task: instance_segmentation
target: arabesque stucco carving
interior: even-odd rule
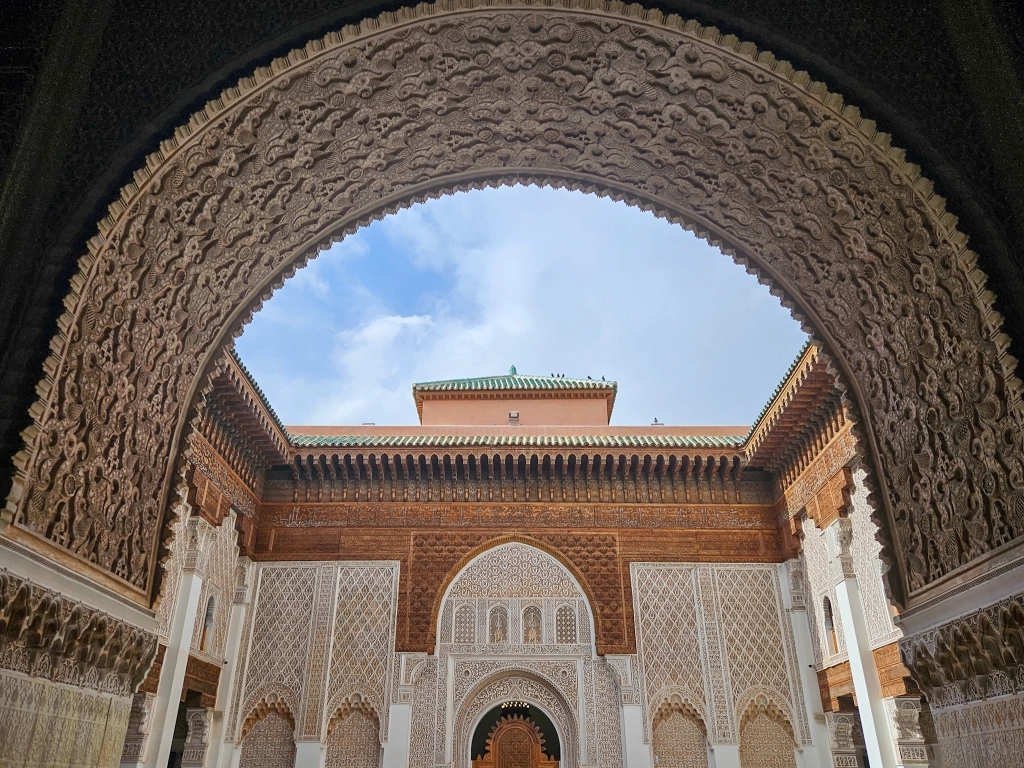
[[[330,241],[400,206],[448,191],[516,181],[560,185],[616,196],[682,223],[723,246],[774,286],[828,348],[850,387],[875,472],[872,478],[900,574],[890,577],[897,597],[916,590],[1024,533],[1024,438],[1014,365],[972,253],[928,181],[858,111],[793,67],[713,29],[634,6],[593,1],[536,6],[466,1],[404,9],[312,42],[227,91],[168,139],[116,201],[81,263],[50,358],[9,507],[17,523],[144,590],[152,590],[162,521],[190,411],[223,344],[282,280]]]

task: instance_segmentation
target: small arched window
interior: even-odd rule
[[[832,607],[830,600],[827,596],[823,598],[823,614],[825,631],[828,647],[829,654],[834,655],[838,653],[837,637],[834,623]]]
[[[524,610],[522,623],[524,644],[539,644],[543,642],[542,621],[542,617],[540,609],[536,606],[529,606]]]
[[[215,599],[215,595],[211,595],[208,600],[205,613],[200,639],[200,650],[205,651],[209,651],[209,644],[211,640],[216,608]]]
[[[506,609],[502,606],[498,606],[491,610],[489,618],[489,631],[488,635],[490,644],[503,644],[509,642],[508,623],[508,614]]]
[[[462,605],[457,610],[455,614],[454,627],[454,638],[452,642],[470,644],[475,642],[475,611],[472,605]]]
[[[576,611],[569,605],[563,605],[557,610],[555,622],[556,636],[556,643],[576,644],[577,640]]]

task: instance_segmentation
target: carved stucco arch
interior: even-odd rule
[[[154,595],[161,527],[176,480],[176,457],[223,347],[281,282],[324,246],[387,212],[448,191],[517,182],[565,186],[621,199],[688,227],[731,254],[775,290],[825,348],[848,389],[888,551],[898,567],[888,575],[893,596],[900,602],[1024,533],[1024,435],[1015,365],[974,256],[931,184],[860,112],[789,64],[719,31],[654,10],[597,0],[555,0],[543,6],[449,0],[383,15],[308,44],[228,89],[162,144],[111,207],[81,261],[45,369],[7,508],[18,525],[58,548],[21,536],[54,558],[62,548],[95,565],[91,575],[144,603]]]
[[[444,602],[454,581],[461,575],[472,562],[489,551],[508,543],[521,543],[536,549],[551,557],[571,575],[587,602],[589,616],[587,620],[591,623],[591,642],[595,644],[600,636],[600,619],[595,598],[585,575],[556,548],[529,536],[518,534],[508,534],[491,539],[471,549],[451,568],[436,593],[433,607],[430,616],[429,641],[432,645],[437,643],[436,635]]]
[[[561,755],[560,765],[564,768],[574,768],[582,764],[579,721],[579,714],[565,698],[556,685],[534,670],[525,667],[505,669],[484,678],[468,693],[455,715],[455,728],[453,736],[454,768],[469,768],[472,759],[471,752],[472,737],[481,719],[494,707],[508,700],[524,701],[542,710],[549,718],[555,728],[560,741]]]

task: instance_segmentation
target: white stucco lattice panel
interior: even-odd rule
[[[434,764],[435,744],[436,736],[435,717],[437,706],[438,659],[434,658],[426,658],[416,671],[413,686],[410,738],[410,768],[431,768]]]
[[[399,578],[399,564],[395,562],[340,564],[339,571],[327,704],[324,716],[329,717],[343,698],[355,692],[370,701],[378,715],[382,740],[386,740],[390,693],[393,683],[391,661],[394,652]]]
[[[789,717],[799,740],[810,744],[809,725],[799,679],[799,671],[789,617],[784,608],[777,568],[771,565],[734,565],[633,563],[631,567],[640,678],[648,707],[646,725],[661,701],[673,694],[687,699],[703,717],[712,743],[736,742],[741,711],[754,694],[768,694]],[[708,685],[713,687],[714,696],[708,696]]]
[[[297,566],[281,567],[264,565],[260,567],[249,656],[245,676],[245,690],[240,719],[244,720],[245,714],[265,690],[278,690],[290,696],[289,707],[296,713],[303,694],[303,683],[312,617],[314,590],[317,568],[313,566]]]
[[[679,693],[689,699],[701,713],[707,713],[697,621],[697,610],[693,585],[693,566],[666,566],[658,564],[632,564],[632,579],[638,662],[646,700],[655,708],[660,699],[671,691]]]
[[[818,670],[847,660],[846,644],[829,564],[830,556],[826,533],[816,527],[813,520],[805,518],[802,522],[803,536],[801,556],[804,568],[808,620]],[[833,607],[833,624],[836,635],[837,653],[832,653],[827,638],[824,621],[823,605],[826,596]]]
[[[177,595],[180,583],[183,563],[184,521],[178,512],[182,509],[179,505],[173,505],[177,517],[171,525],[172,533],[172,538],[168,546],[169,554],[164,564],[164,573],[160,592],[161,596],[157,609],[157,634],[166,646],[168,642],[171,622],[177,602]]]
[[[237,532],[235,526],[235,514],[232,510],[223,520],[219,526],[214,529],[208,545],[209,552],[191,644],[192,652],[215,663],[223,664],[231,606],[235,586],[238,559]],[[208,634],[206,650],[201,647],[202,633],[207,607],[210,597],[214,597],[214,609],[213,624]]]
[[[573,577],[557,560],[540,550],[522,543],[512,543],[499,546],[483,554],[468,565],[455,579],[449,589],[448,597],[478,597],[511,598],[549,597],[582,598],[582,594]]]
[[[623,761],[620,709],[620,694],[616,671],[605,660],[597,660],[593,663],[595,678],[595,698],[597,714],[598,740],[598,765],[602,768],[621,768]]]
[[[861,466],[853,471],[854,488],[851,494],[853,538],[851,549],[860,594],[863,605],[872,647],[879,647],[898,640],[904,634],[893,624],[883,582],[883,565],[880,555],[882,547],[876,538],[879,529],[871,519],[872,510],[868,502],[868,491],[865,485],[866,472]]]
[[[723,644],[727,652],[729,677],[737,722],[753,695],[767,693],[789,717],[791,725],[799,738],[809,743],[810,737],[799,680],[795,673],[798,668],[794,645],[789,639],[787,629],[791,624],[782,602],[778,571],[774,566],[737,565],[715,567],[719,619],[722,629]]]

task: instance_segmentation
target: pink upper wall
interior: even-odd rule
[[[608,402],[606,397],[517,398],[511,395],[507,398],[484,399],[466,398],[439,399],[425,398],[422,404],[421,425],[426,426],[449,425],[480,426],[507,426],[509,422],[509,411],[519,411],[519,426],[607,426],[609,422]]]

